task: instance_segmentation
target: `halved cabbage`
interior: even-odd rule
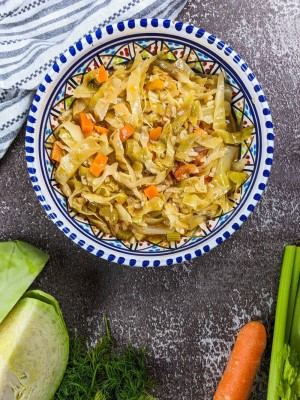
[[[67,365],[69,353],[69,336],[57,301],[50,295],[38,290],[26,292],[0,325],[0,398],[4,400],[51,400],[61,382]]]

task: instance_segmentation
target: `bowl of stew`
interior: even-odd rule
[[[272,162],[274,135],[270,110],[263,91],[251,69],[235,51],[213,35],[194,26],[170,20],[143,19],[125,21],[88,34],[58,57],[40,85],[31,106],[26,129],[26,158],[31,181],[44,210],[61,231],[85,250],[109,261],[132,266],[160,266],[183,262],[206,253],[232,235],[250,215],[265,189]]]

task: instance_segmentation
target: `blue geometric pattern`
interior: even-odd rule
[[[87,251],[110,261],[133,266],[151,266],[168,265],[185,261],[208,252],[212,248],[221,243],[239,228],[253,210],[265,188],[272,164],[274,135],[271,114],[264,94],[253,73],[241,57],[223,42],[201,29],[178,22],[154,19],[150,20],[143,19],[126,21],[88,35],[73,46],[54,63],[51,71],[47,73],[33,101],[26,129],[26,156],[30,177],[41,204],[54,223],[72,240]],[[229,213],[209,221],[198,229],[192,238],[183,238],[180,243],[169,244],[165,242],[157,244],[142,242],[133,245],[117,240],[109,235],[104,236],[98,229],[89,225],[85,219],[68,210],[67,203],[53,177],[54,167],[49,158],[52,131],[58,124],[57,118],[60,112],[70,107],[72,93],[75,87],[80,84],[84,73],[103,64],[107,68],[111,68],[113,64],[126,63],[133,59],[136,53],[140,52],[143,57],[150,57],[162,50],[167,51],[171,60],[182,57],[197,71],[208,74],[214,74],[222,70],[226,71],[227,82],[233,88],[232,108],[239,127],[254,124],[255,131],[250,140],[242,144],[240,150],[240,157],[246,159],[246,168],[249,178],[231,200],[235,202],[234,209]]]

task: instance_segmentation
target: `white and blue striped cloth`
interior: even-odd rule
[[[186,0],[55,0],[0,0],[0,159],[3,157],[9,146],[17,135],[26,119],[34,91],[38,86],[54,59],[86,34],[100,27],[126,19],[147,17],[166,18],[175,19],[185,4]]]

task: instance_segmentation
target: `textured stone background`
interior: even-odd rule
[[[178,18],[204,28],[230,44],[249,64],[256,74],[266,93],[272,112],[276,128],[276,145],[275,160],[267,190],[252,216],[234,236],[204,256],[185,264],[155,269],[136,269],[108,263],[84,252],[63,235],[46,216],[39,203],[30,184],[26,170],[24,151],[24,133],[20,134],[8,153],[0,163],[0,240],[23,239],[43,249],[51,255],[51,259],[33,286],[50,292],[59,300],[68,326],[95,340],[102,326],[102,315],[108,313],[113,332],[120,344],[130,341],[137,345],[149,346],[151,368],[161,384],[156,393],[159,400],[211,400],[230,352],[237,330],[250,319],[260,319],[266,324],[269,334],[269,345],[253,390],[252,400],[266,399],[266,391],[272,328],[282,253],[285,244],[294,242],[299,236],[299,196],[300,192],[299,167],[299,80],[300,12],[298,0],[224,0],[190,0]]]

